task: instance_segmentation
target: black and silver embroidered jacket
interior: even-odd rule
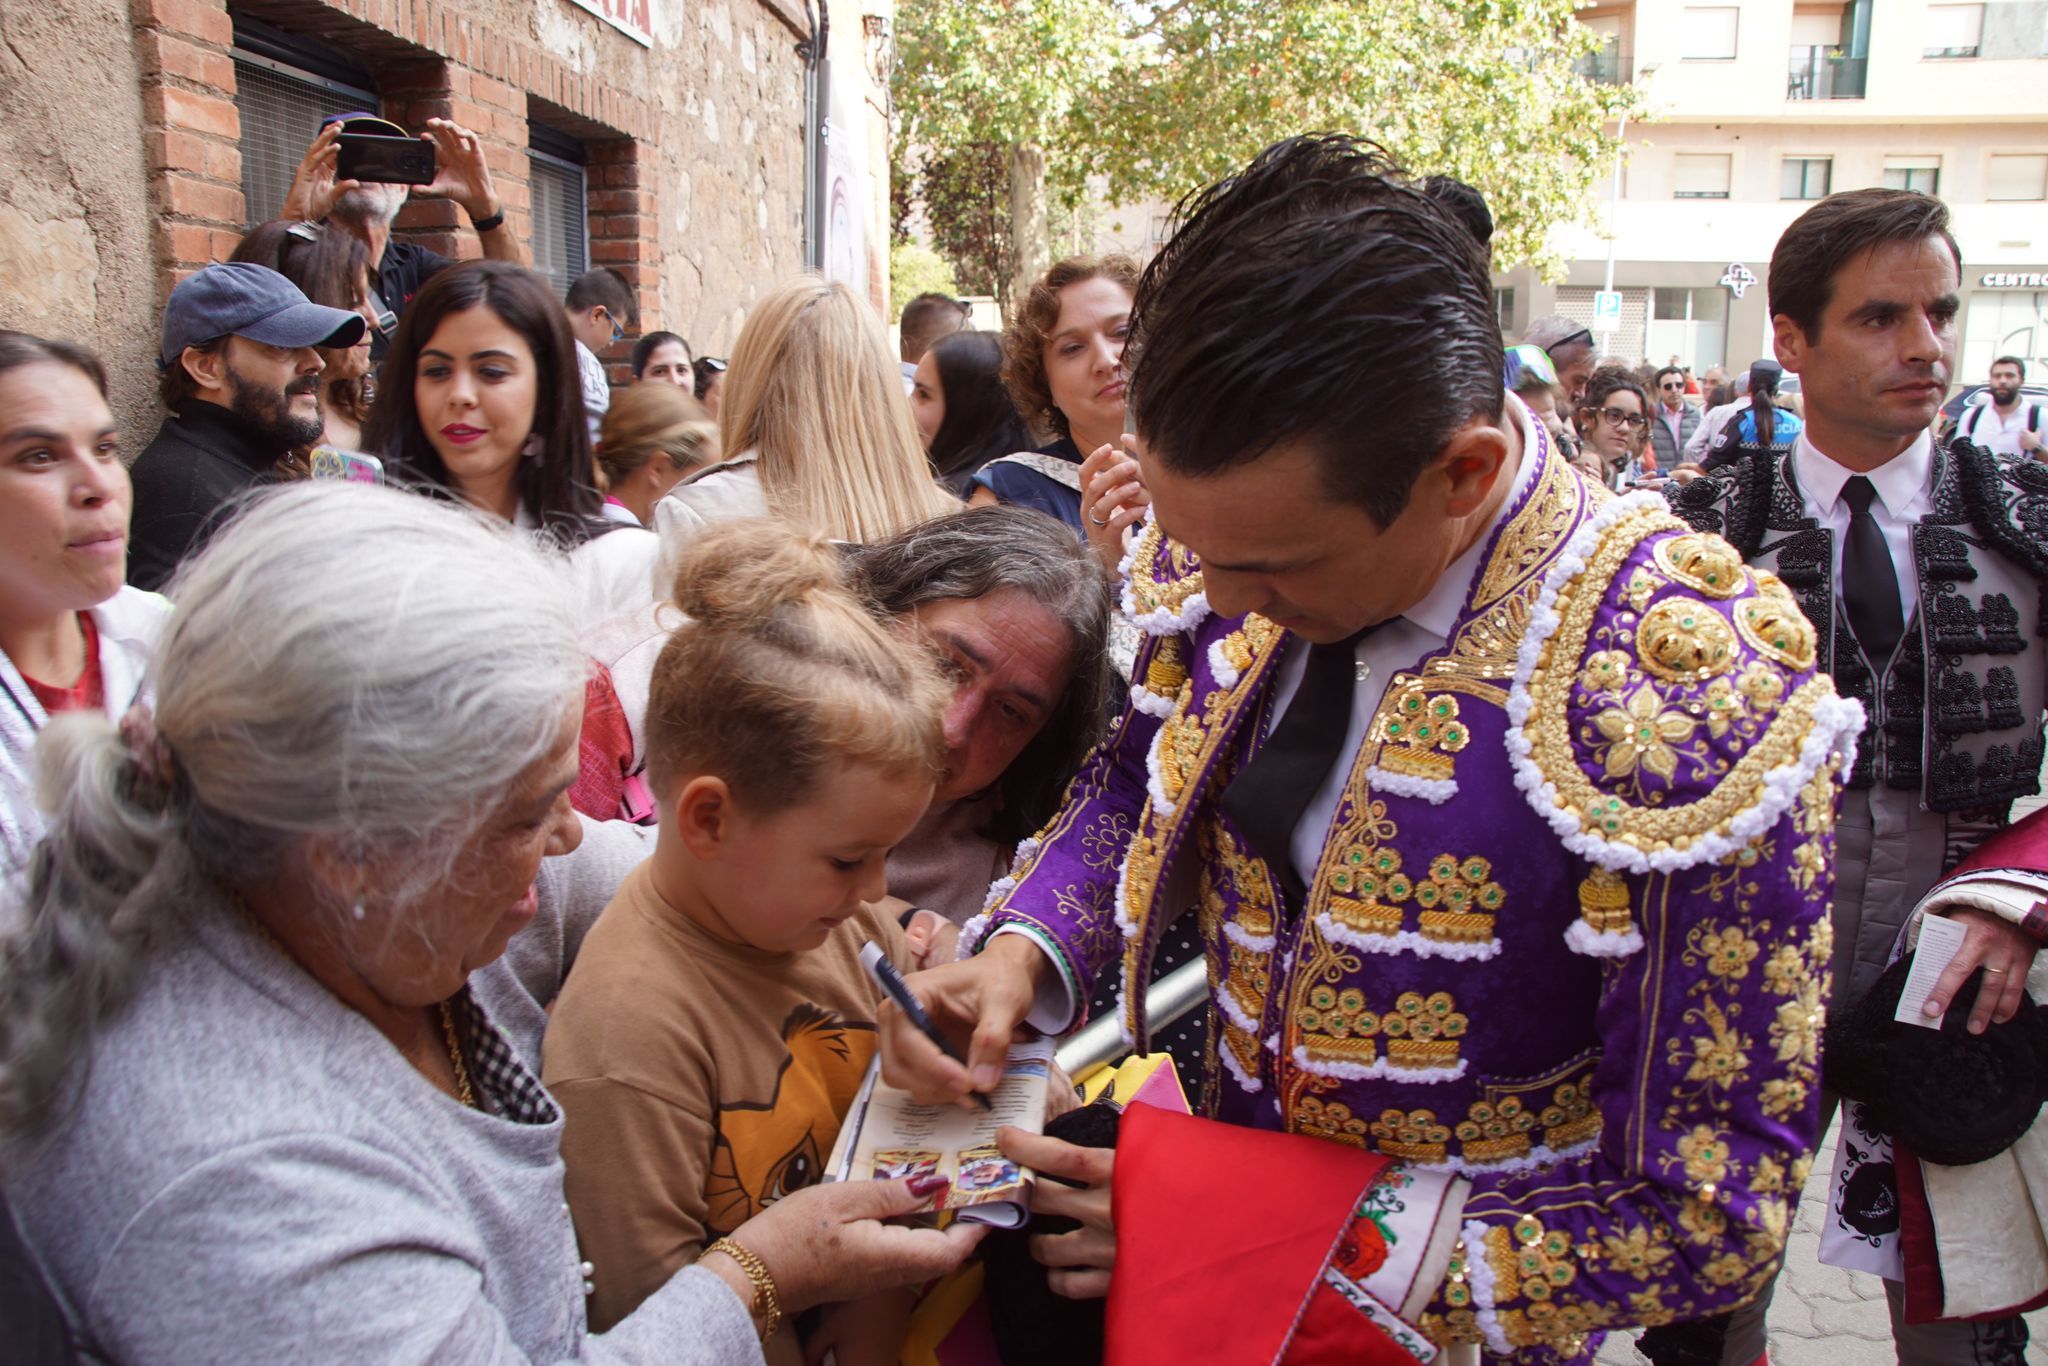
[[[1722,446],[1708,475],[1668,491],[1675,513],[1697,529],[1723,535],[1755,567],[1773,572],[1791,589],[1818,632],[1820,666],[1834,677],[1839,693],[1861,700],[1869,717],[1848,786],[1919,789],[1929,810],[2007,818],[2013,800],[2039,792],[2048,679],[2044,583],[2048,583],[2048,465],[2002,457],[1960,439],[1934,449],[1931,508],[1911,536],[1920,607],[1889,667],[1873,670],[1839,609],[1832,533],[1807,516],[1788,447]]]

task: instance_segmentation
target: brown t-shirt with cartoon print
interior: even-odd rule
[[[582,946],[545,1032],[543,1080],[565,1113],[563,1147],[568,1199],[584,1258],[595,1266],[588,1315],[592,1332],[610,1328],[719,1238],[784,1194],[815,1183],[876,1047],[874,1021],[879,993],[857,961],[862,944],[873,939],[899,964],[909,961],[903,933],[892,918],[864,907],[817,949],[795,954],[769,953],[718,940],[661,899],[645,863],[627,877]]]

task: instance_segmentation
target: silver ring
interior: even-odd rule
[[[1997,973],[2002,975],[2007,974],[2010,970],[2005,967],[1987,967],[1982,970],[1987,974]]]
[[[1108,520],[1096,518],[1091,511],[1088,516],[1090,522],[1099,527],[1107,527],[1110,523]]]

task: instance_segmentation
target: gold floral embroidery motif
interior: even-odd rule
[[[1397,1069],[1414,1070],[1449,1067],[1458,1061],[1462,1039],[1470,1021],[1456,1010],[1451,994],[1437,991],[1425,997],[1416,992],[1406,992],[1397,998],[1395,1009],[1381,1017],[1381,1032],[1388,1038],[1387,1051],[1389,1065]]]
[[[1143,527],[1133,548],[1132,569],[1128,584],[1136,615],[1143,616],[1162,611],[1179,617],[1190,598],[1203,591],[1202,575],[1189,552],[1176,542],[1168,546],[1168,572],[1177,576],[1164,583],[1156,577],[1163,532],[1155,521]]]
[[[1608,708],[1593,718],[1594,726],[1606,743],[1596,750],[1608,779],[1632,778],[1639,768],[1669,782],[1676,774],[1679,755],[1674,747],[1690,739],[1698,724],[1682,711],[1665,709],[1664,700],[1652,684],[1645,682],[1629,695],[1623,706]]]
[[[1366,1146],[1368,1126],[1365,1120],[1355,1116],[1348,1106],[1336,1101],[1327,1101],[1310,1095],[1301,1099],[1293,1109],[1291,1123],[1294,1132],[1314,1135],[1362,1148]]]
[[[1140,921],[1152,899],[1159,875],[1162,856],[1160,848],[1148,830],[1141,830],[1133,836],[1127,852],[1123,874],[1124,886],[1124,914],[1135,922]]]
[[[1247,1018],[1256,1021],[1262,1018],[1270,988],[1269,955],[1251,950],[1234,942],[1229,945],[1228,971],[1223,988]]]
[[[1743,560],[1733,546],[1719,536],[1695,533],[1664,540],[1654,549],[1653,558],[1658,567],[1684,586],[1714,598],[1727,599],[1739,592],[1743,579]]]
[[[1720,612],[1685,598],[1669,598],[1650,608],[1643,616],[1636,633],[1637,652],[1645,670],[1667,681],[1698,684],[1727,671],[1733,666],[1736,649],[1735,633]]]
[[[1596,1139],[1603,1128],[1602,1117],[1594,1102],[1589,1081],[1569,1082],[1558,1086],[1553,1094],[1553,1102],[1543,1110],[1539,1118],[1544,1131],[1544,1144],[1558,1153]]]
[[[1262,1054],[1257,1038],[1223,1017],[1222,1042],[1234,1058],[1245,1077],[1258,1079],[1262,1066]]]
[[[1440,1163],[1446,1159],[1451,1129],[1438,1121],[1434,1112],[1426,1109],[1405,1112],[1389,1108],[1370,1128],[1376,1150],[1385,1156],[1408,1161]]]
[[[1386,744],[1377,761],[1381,768],[1416,778],[1436,781],[1452,778],[1455,758],[1470,743],[1470,732],[1461,720],[1458,698],[1449,694],[1427,695],[1419,686],[1402,691],[1382,724]]]
[[[1236,908],[1232,919],[1246,934],[1269,938],[1274,932],[1274,892],[1271,876],[1264,863],[1247,853],[1220,823],[1212,821],[1205,825],[1203,835],[1205,866],[1221,866],[1236,890]]]
[[[1466,1119],[1458,1124],[1455,1131],[1461,1145],[1462,1156],[1469,1162],[1485,1164],[1513,1160],[1528,1156],[1533,1146],[1537,1117],[1528,1110],[1518,1096],[1509,1095],[1496,1102],[1483,1100],[1473,1103]]]
[[[1296,1024],[1308,1037],[1305,1047],[1313,1060],[1371,1064],[1378,1056],[1377,1038],[1381,1028],[1381,1016],[1368,1008],[1364,992],[1356,987],[1341,989],[1326,984],[1314,987],[1296,1013]]]
[[[1736,628],[1747,642],[1767,657],[1796,670],[1805,670],[1815,664],[1818,635],[1784,582],[1768,571],[1756,570],[1754,574],[1759,594],[1738,605],[1735,614]]]
[[[1625,592],[1632,611],[1641,613],[1651,598],[1666,585],[1667,581],[1643,567],[1637,567],[1631,574]]]
[[[1446,853],[1431,861],[1428,881],[1415,886],[1414,898],[1419,908],[1418,927],[1424,938],[1448,943],[1485,943],[1493,938],[1496,917],[1505,900],[1504,889],[1490,878],[1491,864],[1487,859],[1472,857],[1462,860]]]

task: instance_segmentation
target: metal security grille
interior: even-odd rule
[[[322,120],[329,115],[379,109],[376,94],[303,71],[239,48],[234,52],[241,128],[242,181],[249,224],[253,225],[277,217],[304,151],[318,133]]]
[[[589,268],[586,172],[582,166],[564,158],[530,148],[530,185],[533,223],[532,248],[534,267],[548,279],[559,296],[565,296],[571,283]]]

